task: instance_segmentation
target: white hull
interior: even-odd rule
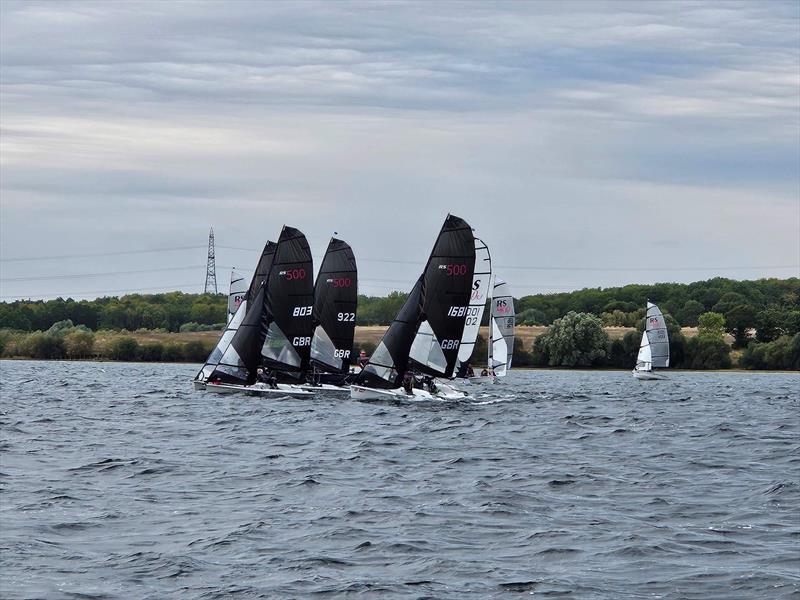
[[[461,400],[467,398],[467,394],[454,388],[447,384],[437,382],[438,391],[435,395],[423,389],[413,388],[412,394],[408,394],[403,388],[386,389],[372,388],[355,385],[350,386],[350,398],[356,400],[383,400],[406,401],[443,400]]]
[[[322,384],[318,385],[308,384],[303,384],[299,386],[302,389],[310,392],[319,392],[329,394],[333,394],[346,395],[350,393],[350,389],[349,386],[337,386],[329,384]]]
[[[470,377],[466,379],[471,385],[479,385],[495,383],[496,379],[494,376],[488,375],[486,376],[480,376]]]
[[[669,379],[666,375],[653,371],[649,371],[633,369],[632,373],[634,378],[638,380],[667,380]]]
[[[273,388],[267,385],[261,383],[257,383],[252,386],[243,386],[232,384],[215,384],[211,383],[206,385],[205,390],[213,393],[222,394],[232,394],[241,393],[253,396],[276,397],[309,397],[315,394],[311,391],[305,390],[298,386],[287,384],[277,384],[277,388]]]
[[[205,390],[206,388],[206,382],[201,380],[193,380],[192,382],[195,390]]]

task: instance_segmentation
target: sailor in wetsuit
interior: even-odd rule
[[[266,384],[272,389],[277,389],[277,380],[274,374],[273,374],[266,369],[259,367],[257,370],[257,376],[256,378],[258,382]]]
[[[402,384],[403,388],[408,395],[413,395],[414,379],[413,373],[411,371],[407,371],[404,375]]]
[[[438,389],[434,382],[433,377],[429,376],[425,376],[423,379],[423,389],[426,389],[429,393],[434,394],[438,393]]]

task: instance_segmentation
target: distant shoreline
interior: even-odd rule
[[[86,359],[71,359],[67,358],[55,359],[43,359],[23,357],[0,357],[0,362],[8,361],[9,362],[24,361],[48,363],[52,362],[63,363],[73,363],[132,364],[143,365],[147,364],[162,365],[176,364],[181,365],[194,365],[200,367],[202,363],[187,361],[121,361],[102,358]],[[800,371],[784,370],[752,370],[739,368],[721,369],[668,369],[660,369],[659,372],[674,373],[735,373],[758,374],[791,374],[800,375]],[[575,372],[629,372],[634,368],[598,367],[551,367],[513,367],[510,371],[552,371]]]

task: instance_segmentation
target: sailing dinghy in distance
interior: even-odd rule
[[[298,379],[308,367],[309,362],[312,327],[311,315],[313,298],[312,263],[310,248],[304,235],[295,228],[283,226],[267,276],[215,370],[210,374],[206,390],[216,393],[243,393],[267,396],[309,396],[314,394],[293,384],[277,383],[275,387],[256,381],[256,370],[262,363],[283,377]]]
[[[669,340],[665,320],[659,308],[648,300],[645,321],[645,329],[643,333],[636,365],[632,372],[634,378],[640,380],[665,380],[669,379],[665,374],[656,372],[653,368],[665,368],[669,366]]]
[[[267,241],[260,257],[253,276],[251,280],[250,285],[229,321],[217,344],[210,354],[205,363],[193,381],[194,389],[204,390],[209,377],[217,366],[230,345],[232,340],[254,300],[260,288],[265,281],[271,267],[277,244],[271,241]],[[233,288],[229,296],[229,312],[231,307],[230,300],[233,295]],[[233,274],[232,276],[232,289],[233,287]]]
[[[475,263],[475,242],[471,227],[459,217],[448,215],[442,227],[424,270],[411,291],[406,301],[384,335],[372,356],[357,377],[356,384],[351,386],[351,398],[363,400],[394,400],[443,398],[448,399],[464,398],[465,394],[440,381],[436,381],[434,391],[412,388],[410,395],[400,386],[407,372],[429,377],[451,378],[457,361],[460,345],[465,339],[463,335],[470,301]]]
[[[349,393],[349,388],[343,385],[349,374],[350,361],[354,338],[357,306],[357,267],[354,254],[350,246],[342,240],[331,238],[314,285],[314,302],[312,318],[314,328],[311,343],[310,357],[312,370],[311,383],[302,385],[303,389],[336,393]]]
[[[489,356],[488,361],[488,368],[491,377],[505,377],[512,364],[515,333],[515,314],[513,298],[508,285],[505,281],[499,278],[495,278],[492,296],[490,325],[491,341],[488,345]]]
[[[231,272],[231,278],[228,299],[228,306],[227,323],[229,324],[237,311],[240,304],[245,298],[248,288],[244,276],[238,273],[234,268]]]

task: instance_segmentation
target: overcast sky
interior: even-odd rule
[[[698,280],[720,275],[739,279],[800,274],[800,2],[438,2],[4,2],[0,3],[1,51],[0,295],[4,298],[115,295],[126,291],[203,290],[208,228],[215,227],[219,286],[225,290],[231,264],[251,272],[266,238],[275,239],[284,222],[305,231],[318,261],[333,231],[352,244],[359,262],[362,293],[374,295],[410,288],[448,211],[467,219],[491,248],[497,274],[510,281],[515,295],[642,282]]]

